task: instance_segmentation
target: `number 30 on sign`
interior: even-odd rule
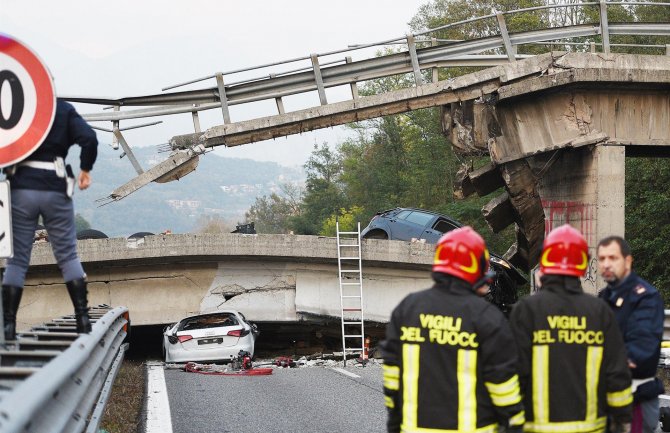
[[[30,48],[10,36],[0,33],[0,168],[19,162],[28,156],[42,143],[49,131],[54,118],[56,102],[54,86],[48,69]]]

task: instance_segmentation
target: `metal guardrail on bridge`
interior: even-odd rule
[[[5,349],[0,350],[0,432],[5,433],[96,433],[113,383],[128,345],[124,342],[130,326],[127,307],[111,308],[107,306],[91,308],[90,315],[94,322],[91,334],[76,334],[74,317],[68,316],[34,327],[29,332],[19,333],[18,341],[8,343]]]
[[[670,23],[613,23],[608,20],[608,6],[663,6],[670,7],[670,3],[637,1],[639,2],[601,1],[595,2],[556,4],[506,11],[501,11],[382,41],[266,64],[217,73],[164,88],[168,90],[212,79],[216,79],[216,86],[203,89],[114,99],[106,98],[64,97],[71,101],[115,106],[116,110],[83,115],[87,121],[114,121],[115,134],[122,130],[117,123],[122,120],[192,112],[196,132],[200,132],[197,116],[198,111],[221,108],[225,125],[231,123],[228,106],[272,99],[276,101],[279,115],[284,113],[282,97],[309,92],[318,92],[321,106],[328,104],[325,89],[339,86],[350,85],[353,100],[358,98],[357,82],[412,72],[416,85],[422,85],[425,79],[422,71],[433,70],[432,82],[437,80],[436,68],[456,66],[493,66],[527,57],[516,53],[521,45],[544,44],[551,50],[564,45],[580,45],[595,52],[597,46],[606,54],[615,46],[633,47],[637,45],[610,43],[610,35],[670,36]],[[589,7],[598,9],[599,21],[513,33],[508,31],[506,20],[522,13],[558,14],[561,10],[572,8],[583,11]],[[492,31],[489,36],[468,40],[443,40],[433,36],[444,30],[475,25],[489,22]],[[392,45],[403,45],[407,49],[352,62],[351,56],[333,59],[331,57],[369,48],[381,49]],[[226,83],[223,77],[288,64],[301,65],[285,71],[276,71],[270,74]],[[656,48],[670,55],[670,45],[638,45],[643,48]],[[120,111],[121,106],[139,106],[152,107],[126,111]],[[575,38],[582,38],[579,44],[573,43]]]
[[[635,2],[600,0],[596,2],[553,4],[508,11],[499,11],[388,40],[266,64],[217,73],[164,88],[163,91],[213,79],[217,85],[207,88],[124,98],[62,97],[70,101],[112,106],[114,110],[82,115],[89,122],[111,121],[111,129],[98,126],[94,128],[112,133],[112,148],[121,148],[139,175],[100,200],[102,204],[122,199],[150,182],[166,182],[178,179],[193,171],[198,163],[199,155],[216,146],[235,146],[376,117],[419,109],[426,105],[396,104],[393,111],[382,110],[389,101],[376,97],[390,95],[399,89],[388,90],[369,98],[359,97],[358,84],[370,80],[406,74],[414,78],[406,84],[418,95],[426,81],[434,83],[439,79],[438,69],[459,66],[485,67],[506,64],[532,55],[518,53],[520,47],[531,45],[545,45],[547,52],[557,50],[589,50],[595,54],[597,48],[608,54],[616,45],[658,50],[670,56],[670,44],[614,44],[609,36],[624,35],[670,37],[670,23],[611,22],[608,18],[608,7],[670,7],[670,3],[641,1]],[[121,123],[133,119],[171,115],[179,113],[191,113],[194,132],[173,136],[159,150],[174,152],[170,157],[145,171],[135,157],[122,131],[153,125],[161,121],[121,127]],[[254,103],[274,99],[277,114],[255,114],[253,119],[239,120],[231,118],[229,106]],[[319,100],[307,108],[285,112],[283,97],[317,92]],[[519,14],[539,14],[537,28],[529,31],[509,32],[508,21],[511,27]],[[220,108],[224,123],[202,130],[199,115],[200,111]],[[329,104],[326,90],[337,87],[350,89],[352,99]],[[442,39],[444,32],[455,28],[464,29],[462,33],[483,35],[475,39],[463,40]],[[576,10],[573,21],[551,20],[564,12]],[[350,53],[385,49],[383,54],[363,52],[362,59],[353,61]],[[488,28],[486,32],[475,32],[476,26]],[[248,74],[262,74],[269,70],[268,74],[248,78]],[[273,70],[280,65],[288,70]],[[142,107],[126,111],[125,107]]]

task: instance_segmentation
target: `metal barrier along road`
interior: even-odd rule
[[[124,307],[110,308],[105,305],[90,310],[94,322],[91,334],[76,334],[73,316],[65,317],[33,328],[29,331],[20,334],[16,343],[9,343],[7,348],[0,350],[0,432],[5,433],[33,432],[92,433],[96,432],[113,383],[128,345],[124,343],[129,327],[128,309]]]

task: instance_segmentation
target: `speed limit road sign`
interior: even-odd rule
[[[54,86],[48,69],[33,51],[25,45],[10,36],[0,33],[0,168],[16,163],[26,158],[42,143],[49,131],[54,118],[56,102]]]

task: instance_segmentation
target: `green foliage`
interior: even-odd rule
[[[670,267],[668,263],[670,256],[670,193],[668,186],[670,182],[670,160],[663,158],[629,158],[626,162],[626,182],[625,186],[626,194],[626,238],[631,246],[634,261],[633,268],[639,275],[650,282],[661,291],[666,302],[670,302]]]
[[[91,227],[90,223],[80,214],[76,212],[75,217],[75,228],[77,233],[83,230],[90,229]]]
[[[324,221],[342,207],[347,207],[346,198],[340,182],[342,167],[342,159],[340,154],[331,150],[325,142],[320,146],[316,146],[311,156],[304,166],[306,171],[307,177],[303,199],[300,205],[300,214],[291,218],[290,225],[296,234],[309,234],[314,235],[320,232]]]
[[[255,222],[255,228],[258,233],[288,233],[291,228],[291,219],[299,216],[301,212],[301,198],[302,192],[299,188],[286,184],[282,186],[283,195],[273,193],[268,196],[257,197],[255,202],[245,214],[246,220]]]
[[[327,236],[335,236],[337,224],[339,221],[339,227],[340,231],[356,231],[358,227],[358,223],[362,221],[360,217],[363,214],[364,210],[361,206],[352,206],[352,208],[348,210],[343,208],[339,210],[339,215],[332,215],[324,221],[320,235]]]

